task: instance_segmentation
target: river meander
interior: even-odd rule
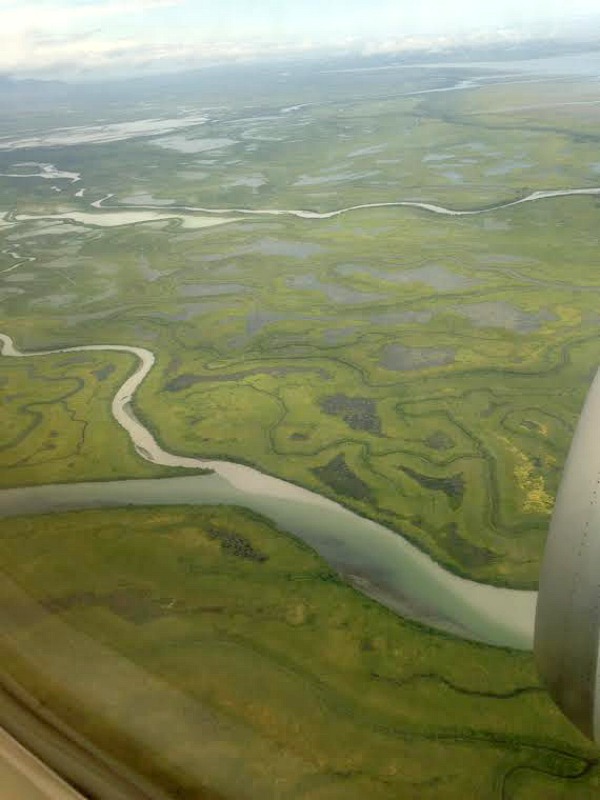
[[[111,506],[181,504],[232,504],[247,507],[272,519],[278,526],[312,546],[327,562],[360,591],[402,615],[456,635],[501,646],[531,649],[537,593],[495,587],[471,581],[450,573],[400,535],[313,492],[246,466],[230,462],[184,457],[165,451],[137,418],[131,407],[133,396],[155,363],[154,353],[144,348],[125,345],[90,345],[46,351],[22,353],[15,348],[10,337],[0,334],[3,356],[30,357],[77,351],[118,351],[136,355],[140,365],[118,390],[112,402],[112,415],[130,437],[140,457],[157,464],[192,469],[211,469],[212,475],[18,488],[0,491],[0,513],[4,515],[27,514]],[[193,227],[237,221],[222,215],[289,216],[304,219],[329,219],[354,211],[390,207],[409,207],[439,215],[468,216],[498,211],[525,203],[574,196],[599,196],[600,188],[593,187],[548,191],[535,191],[519,199],[482,209],[456,210],[429,203],[406,201],[363,204],[326,212],[292,209],[268,209],[135,206],[138,217],[133,221],[126,204],[103,205],[115,195],[108,195],[90,204],[97,213],[85,212],[85,224],[128,224],[155,219],[155,214],[187,221]],[[76,211],[57,214],[26,217],[27,221],[50,219],[76,219]],[[26,219],[6,213],[4,224],[14,224]],[[202,218],[191,216],[199,213],[210,216]]]
[[[31,357],[78,351],[117,351],[136,355],[140,365],[118,390],[112,402],[112,415],[130,437],[140,457],[157,464],[192,469],[212,469],[212,474],[186,477],[42,486],[11,489],[0,492],[0,513],[4,516],[125,505],[210,504],[232,504],[247,507],[272,519],[278,526],[312,546],[326,561],[359,590],[402,615],[456,635],[501,646],[531,649],[537,593],[494,587],[465,579],[449,572],[394,531],[365,518],[320,495],[247,466],[230,462],[184,457],[165,451],[137,418],[131,407],[133,396],[155,363],[154,353],[144,348],[125,345],[90,345],[38,352],[20,353],[7,335],[0,334],[1,353],[6,356]],[[580,188],[554,191],[536,191],[524,197],[488,208],[459,211],[428,203],[408,201],[365,204],[321,213],[308,210],[177,207],[161,208],[160,213],[183,219],[191,214],[226,215],[290,216],[305,219],[327,219],[354,211],[387,207],[411,207],[439,215],[468,216],[497,211],[524,203],[562,197],[600,195],[600,188]],[[111,205],[107,215],[104,204],[113,194],[91,203],[98,213],[86,213],[86,222],[102,224],[104,215],[113,224],[130,224],[132,220],[125,204]],[[236,221],[228,218],[190,218],[192,227]],[[28,216],[26,220],[71,219],[73,212],[52,215]],[[7,214],[4,223],[15,224],[24,219]],[[155,206],[137,206],[153,215],[159,211]]]
[[[236,222],[243,216],[264,217],[289,217],[308,220],[323,220],[332,219],[352,212],[388,208],[410,208],[437,215],[454,217],[475,216],[499,211],[527,203],[575,196],[600,197],[600,187],[535,191],[521,198],[484,208],[465,210],[457,210],[431,203],[407,200],[361,204],[324,212],[301,209],[283,209],[219,208],[190,206],[114,203],[108,207],[105,203],[115,197],[111,193],[89,204],[96,212],[74,210],[51,214],[17,214],[13,212],[0,212],[0,224],[7,225],[48,220],[71,222],[85,226],[114,227],[155,222],[179,222],[180,227],[193,229],[204,228]]]
[[[172,212],[195,212],[220,215],[228,214],[262,216],[289,216],[304,219],[331,219],[351,212],[371,209],[408,207],[444,216],[476,216],[531,202],[574,196],[600,196],[600,187],[588,187],[545,191],[535,191],[517,199],[488,207],[468,210],[457,210],[431,203],[408,200],[385,202],[366,203],[325,212],[300,209],[261,209],[237,208],[220,208],[185,206],[171,206],[167,209]],[[91,204],[96,209],[108,208],[112,210],[128,208],[126,204],[118,203],[117,205],[105,206],[106,202],[115,196],[110,194]],[[150,205],[134,206],[150,210],[162,209],[164,214],[165,207]],[[68,218],[69,213],[54,216]]]
[[[244,506],[268,517],[284,530],[300,538],[312,547],[349,582],[362,592],[402,615],[456,635],[501,646],[529,649],[532,645],[536,593],[495,587],[458,577],[443,568],[397,533],[358,515],[338,504],[313,492],[246,466],[229,462],[179,456],[165,451],[150,432],[137,418],[131,407],[132,398],[156,362],[151,350],[125,345],[90,345],[24,353],[15,348],[9,335],[0,334],[1,353],[6,356],[31,357],[81,351],[117,351],[136,355],[140,364],[119,388],[112,401],[112,415],[130,437],[140,457],[157,464],[192,469],[211,469],[213,474],[171,478],[38,486],[11,489],[0,491],[0,513],[4,516],[126,505],[225,504]]]

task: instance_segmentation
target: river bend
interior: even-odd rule
[[[404,616],[459,636],[501,646],[528,649],[532,647],[537,592],[506,589],[482,584],[454,575],[398,534],[375,522],[362,517],[327,498],[286,481],[262,473],[256,469],[232,462],[179,456],[163,449],[152,434],[136,417],[131,404],[136,392],[154,365],[156,356],[148,349],[125,345],[86,345],[43,351],[20,352],[8,335],[0,334],[1,355],[20,358],[86,351],[99,352],[121,352],[133,355],[139,360],[136,369],[119,388],[112,401],[112,415],[129,436],[140,457],[155,464],[196,470],[209,469],[213,474],[184,477],[26,487],[0,491],[0,513],[4,516],[124,505],[203,504],[224,504],[244,506],[268,517],[284,530],[305,541],[350,583],[362,592]]]

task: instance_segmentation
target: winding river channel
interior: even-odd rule
[[[133,412],[132,403],[135,394],[155,363],[155,355],[148,349],[126,345],[89,345],[34,352],[19,352],[8,335],[0,334],[1,351],[4,356],[29,357],[84,351],[113,351],[131,354],[138,359],[138,367],[119,388],[112,401],[112,415],[129,436],[139,456],[155,464],[196,470],[211,470],[211,474],[169,478],[27,487],[0,491],[0,512],[3,516],[128,505],[202,504],[230,504],[246,507],[264,515],[315,549],[343,578],[365,594],[406,617],[462,637],[501,646],[528,649],[532,647],[537,592],[494,587],[458,577],[439,565],[398,533],[354,513],[335,502],[303,488],[237,463],[179,456],[165,451]],[[94,212],[67,212],[40,216],[4,214],[4,224],[50,219],[74,220],[86,224],[124,225],[144,221],[143,209],[150,211],[148,222],[159,212],[162,218],[179,218],[193,228],[236,221],[241,215],[264,216],[289,216],[304,219],[328,219],[359,210],[392,207],[409,207],[444,216],[471,216],[497,211],[530,202],[573,196],[600,196],[600,187],[533,192],[516,200],[481,209],[455,210],[434,204],[408,200],[364,204],[325,212],[297,209],[263,209],[136,205],[137,218],[133,221],[125,203],[105,204],[115,195],[108,195],[91,203]],[[105,214],[115,219],[101,221]]]
[[[574,196],[600,196],[600,187],[535,191],[519,199],[479,209],[465,210],[456,210],[435,204],[417,201],[407,200],[361,204],[325,212],[297,209],[272,209],[218,208],[187,206],[164,206],[145,204],[130,206],[124,203],[109,206],[105,206],[106,202],[115,196],[111,194],[89,204],[98,209],[108,208],[112,210],[129,208],[142,209],[165,212],[195,212],[220,215],[227,214],[262,216],[288,216],[305,219],[330,219],[358,210],[398,207],[414,208],[445,216],[475,216],[535,201]],[[59,216],[68,217],[68,213],[61,215],[54,215],[54,219]]]
[[[39,486],[2,490],[0,494],[0,512],[3,516],[129,505],[204,504],[232,504],[249,508],[273,520],[278,526],[309,544],[346,580],[362,592],[404,616],[465,638],[478,640],[500,646],[528,649],[532,646],[536,593],[494,587],[458,577],[443,568],[396,532],[354,513],[335,502],[296,485],[262,473],[256,469],[230,462],[184,457],[165,451],[133,412],[132,403],[135,393],[156,363],[154,354],[146,348],[123,345],[87,345],[44,351],[19,352],[8,335],[0,334],[1,351],[4,356],[34,358],[46,355],[87,351],[112,351],[135,355],[139,365],[119,388],[112,401],[112,415],[129,436],[138,454],[148,462],[193,470],[210,469],[211,474],[155,479]]]
[[[11,211],[0,213],[0,226],[10,226],[25,222],[62,221],[93,227],[117,227],[143,223],[177,221],[182,228],[199,229],[239,222],[244,216],[263,217],[289,217],[308,220],[327,220],[358,211],[389,208],[410,208],[437,215],[455,217],[476,216],[499,211],[531,202],[577,196],[600,197],[600,187],[535,191],[521,198],[483,208],[467,210],[457,210],[431,203],[409,200],[361,204],[323,212],[304,209],[280,209],[220,208],[151,204],[130,204],[118,202],[106,205],[116,195],[110,194],[90,203],[91,211],[73,210],[50,214],[27,214]],[[12,265],[7,271],[20,265]]]

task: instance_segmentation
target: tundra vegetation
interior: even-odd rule
[[[306,547],[256,515],[239,508],[185,507],[93,510],[0,521],[0,553],[11,578],[3,589],[3,602],[14,611],[4,668],[85,735],[180,797],[298,797],[315,799],[507,797],[529,799],[596,797],[600,784],[596,750],[572,730],[537,682],[530,655],[457,640],[407,622],[347,586]]]
[[[257,82],[251,107],[241,87],[185,86],[161,102],[151,96],[115,100],[107,111],[115,124],[143,118],[207,116],[203,123],[111,141],[86,129],[98,116],[89,99],[73,99],[67,135],[61,109],[22,109],[11,117],[0,145],[0,296],[4,331],[23,352],[98,343],[136,345],[153,351],[157,362],[132,400],[136,413],[168,452],[244,463],[309,488],[399,532],[450,570],[482,582],[535,589],[552,503],[581,402],[598,363],[598,198],[561,196],[506,205],[536,192],[599,187],[597,83],[574,78],[533,82],[479,80],[469,89],[412,94],[480,76],[466,69],[433,74],[431,70],[324,75],[321,81]],[[188,797],[202,778],[210,789],[239,797],[239,785],[226,784],[224,763],[235,763],[240,785],[258,797],[276,796],[276,778],[295,798],[375,797],[593,797],[598,791],[597,755],[559,718],[535,678],[530,655],[465,643],[401,620],[341,583],[315,555],[264,520],[239,509],[156,508],[82,512],[5,520],[0,530],[3,570],[50,615],[38,630],[24,623],[7,634],[6,670],[107,749],[119,746],[142,769],[135,739],[114,730],[131,712],[124,684],[113,717],[85,717],[70,689],[43,688],[44,666],[26,657],[53,639],[68,652],[69,630],[92,637],[195,702],[223,726],[223,761],[194,774],[188,742],[154,741],[155,777],[170,787],[180,766]],[[134,355],[85,352],[0,360],[4,413],[0,447],[1,487],[159,476],[179,473],[144,461],[111,416],[111,399],[135,366]],[[454,216],[412,206],[362,207],[324,218],[317,214],[400,200],[477,213]],[[168,720],[174,712],[158,695],[149,715]],[[77,689],[83,698],[94,675],[83,670]]]

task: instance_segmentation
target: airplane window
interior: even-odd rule
[[[30,797],[139,798],[206,800],[588,799],[600,794],[598,683],[597,509],[599,386],[592,390],[565,477],[564,510],[552,533],[560,538],[545,567],[553,592],[538,623],[539,676],[533,654],[538,581],[553,508],[582,406],[599,364],[600,16],[592,0],[553,4],[406,2],[193,2],[189,0],[6,0],[0,4],[0,384],[3,400],[0,454],[1,760],[12,800]],[[549,688],[577,727],[553,704]]]

